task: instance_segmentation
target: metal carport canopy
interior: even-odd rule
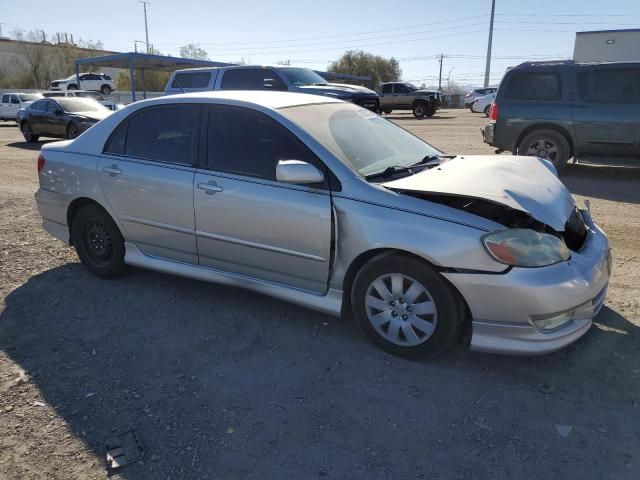
[[[203,60],[167,56],[132,52],[79,59],[75,60],[76,72],[76,79],[79,86],[80,65],[100,65],[107,67],[125,69],[129,69],[131,82],[132,101],[136,101],[135,89],[136,91],[135,70],[140,70],[142,74],[143,95],[146,99],[146,90],[144,86],[144,71],[148,70],[172,72],[181,68],[212,67],[230,66],[234,64]]]
[[[136,102],[136,91],[135,69],[140,70],[142,75],[143,95],[146,99],[146,91],[144,83],[144,70],[166,71],[171,72],[181,68],[216,67],[232,66],[236,64],[204,60],[200,60],[134,52],[128,52],[109,55],[85,58],[75,60],[76,74],[76,80],[79,86],[80,65],[100,65],[114,68],[129,69],[131,84],[132,100]],[[371,77],[355,75],[315,71],[326,79],[344,79],[371,82]]]

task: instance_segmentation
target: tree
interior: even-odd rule
[[[201,48],[199,44],[195,43],[188,43],[190,44],[180,47],[180,55],[182,58],[186,58],[200,60],[209,60],[208,54],[205,50]]]
[[[20,47],[24,56],[33,88],[45,88],[50,83],[50,58],[47,54],[47,44],[41,41],[40,33],[36,31],[25,32],[19,31],[15,35],[18,40],[21,40]]]
[[[378,86],[380,83],[399,80],[402,74],[398,61],[393,57],[389,59],[361,51],[347,51],[336,61],[331,63],[328,70],[330,72],[336,73],[367,76],[371,77],[372,86]]]

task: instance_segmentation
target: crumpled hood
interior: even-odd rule
[[[333,94],[343,96],[347,94],[368,94],[377,96],[377,93],[365,87],[343,84],[333,83],[329,83],[325,85],[308,85],[297,87],[306,93],[325,95]]]
[[[505,205],[517,210],[529,213],[532,217],[559,232],[564,231],[566,223],[575,207],[575,201],[571,194],[557,177],[552,167],[536,157],[491,155],[463,155],[443,162],[440,166],[424,170],[414,175],[381,184],[393,190],[408,191],[418,191],[480,198]]]

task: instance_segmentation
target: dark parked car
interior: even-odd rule
[[[578,64],[571,61],[556,62],[526,62],[508,71],[501,83],[490,114],[490,122],[482,131],[485,142],[501,151],[509,151],[515,154],[535,156],[550,160],[559,172],[570,158],[597,158],[601,160],[622,159],[640,156],[640,63],[602,63]]]
[[[18,111],[17,122],[27,142],[37,142],[40,136],[63,138],[74,138],[113,112],[96,101],[91,99],[67,97],[64,98],[47,98],[36,101],[25,108]]]

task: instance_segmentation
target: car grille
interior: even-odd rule
[[[563,237],[568,248],[574,251],[578,251],[583,245],[587,235],[587,228],[580,210],[574,206],[574,210],[565,224],[565,229]]]

